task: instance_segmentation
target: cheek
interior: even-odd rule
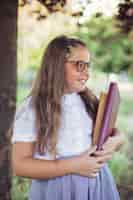
[[[80,78],[80,74],[77,72],[76,72],[70,71],[72,72],[67,72],[65,76],[66,80],[68,83],[72,83],[74,81],[79,79]]]

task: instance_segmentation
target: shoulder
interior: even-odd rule
[[[13,125],[13,131],[12,140],[11,138],[12,143],[19,142],[32,142],[36,140],[36,121],[35,112],[32,101],[32,97],[27,97],[18,107],[16,111],[16,112]]]

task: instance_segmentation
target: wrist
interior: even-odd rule
[[[55,161],[56,166],[56,170],[61,172],[62,176],[63,175],[73,174],[77,172],[78,164],[77,166],[78,161],[76,160],[79,158],[75,157],[71,157],[73,158],[61,159]]]

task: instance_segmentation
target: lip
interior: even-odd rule
[[[85,83],[87,81],[85,80],[80,80],[81,83]]]
[[[78,83],[82,84],[80,85],[85,85],[86,81],[87,80],[80,79],[82,80],[78,80]]]
[[[88,80],[86,79],[80,79],[77,81],[82,81],[86,82]]]

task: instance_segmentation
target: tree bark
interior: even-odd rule
[[[10,138],[8,129],[9,129],[13,120],[16,104],[16,74],[17,58],[16,54],[17,50],[17,15],[18,1],[16,0],[1,0],[0,7],[0,29],[1,27],[0,34],[0,200],[7,200],[11,199],[10,193],[11,185],[11,177],[10,154]]]

